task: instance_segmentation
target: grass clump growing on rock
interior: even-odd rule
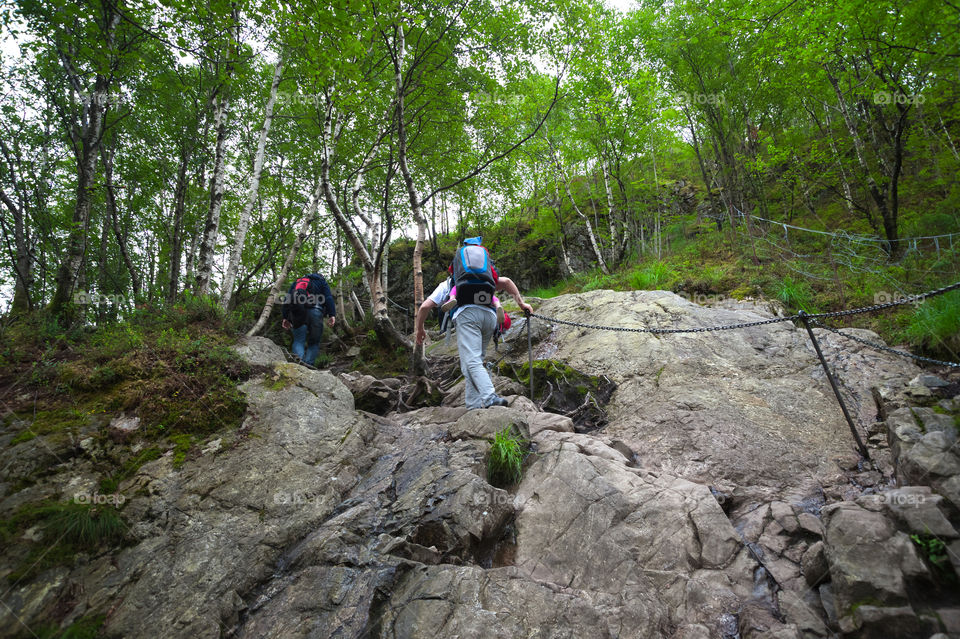
[[[489,482],[493,485],[502,487],[519,482],[522,477],[522,465],[524,454],[525,441],[519,437],[515,437],[511,431],[510,427],[505,427],[495,434],[488,457],[487,477]]]
[[[910,539],[920,551],[926,562],[932,569],[933,574],[942,581],[953,584],[957,583],[957,576],[952,568],[946,545],[943,541],[931,535],[910,534]]]
[[[62,630],[58,626],[52,625],[43,626],[35,630],[32,634],[37,639],[94,639],[99,636],[99,632],[106,619],[106,615],[100,614],[98,615],[86,616],[79,619],[66,628]]]
[[[807,312],[817,312],[812,302],[813,298],[813,293],[810,287],[805,281],[797,280],[787,275],[775,285],[775,297],[791,309],[803,310]]]
[[[955,291],[924,301],[909,318],[905,333],[911,343],[927,352],[953,360],[953,355],[960,347],[960,291]]]
[[[8,582],[15,583],[23,579],[29,579],[54,566],[73,564],[79,554],[92,552],[100,549],[117,547],[124,541],[128,527],[118,509],[113,504],[93,504],[87,503],[46,501],[22,506],[13,516],[0,524],[0,536],[6,544],[23,535],[30,528],[42,530],[42,537],[31,542],[31,547],[21,559],[17,568],[7,575]]]
[[[86,548],[95,548],[103,544],[112,545],[121,541],[127,528],[118,510],[114,506],[94,505],[71,502],[46,504],[27,511],[27,517],[39,522],[46,534],[65,543],[71,544]]]

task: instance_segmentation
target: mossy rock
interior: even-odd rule
[[[541,408],[548,411],[568,415],[572,418],[578,432],[590,432],[607,424],[608,418],[604,407],[616,389],[616,384],[605,376],[592,376],[577,370],[558,360],[542,359],[533,361],[534,401],[545,402]],[[519,365],[503,362],[497,366],[499,374],[515,380],[526,389],[530,388],[529,364],[525,362]]]

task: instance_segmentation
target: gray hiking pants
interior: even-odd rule
[[[456,331],[461,371],[465,379],[465,404],[468,409],[488,407],[496,397],[493,384],[483,362],[487,343],[491,340],[496,328],[497,319],[496,314],[487,309],[473,305],[467,305],[456,315]]]

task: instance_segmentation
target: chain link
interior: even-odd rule
[[[681,328],[672,329],[664,328],[649,328],[615,327],[596,325],[569,321],[552,318],[533,313],[532,316],[549,322],[581,328],[619,332],[662,334],[701,333],[707,332],[738,329],[784,322],[799,319],[800,315],[795,315],[752,322],[718,326],[685,329]]]
[[[613,327],[562,320],[532,313],[532,316],[545,321],[581,328],[619,332],[666,334],[699,333],[715,331],[732,330],[771,324],[801,319],[802,314],[796,314],[788,316],[753,322],[688,329],[635,328],[629,327]],[[915,303],[960,288],[960,282],[955,283],[935,290],[886,303],[834,312],[811,314],[806,314],[807,318],[813,320],[840,317],[877,311],[902,305]]]
[[[904,298],[891,302],[853,309],[832,312],[812,314],[807,315],[808,318],[813,319],[834,318],[858,314],[873,312],[902,305],[915,303],[960,288],[960,281],[956,283],[928,292]]]
[[[817,321],[813,321],[817,326],[851,340],[867,346],[879,351],[883,351],[900,356],[923,362],[955,368],[960,368],[960,363],[938,360],[917,355],[908,352],[895,349],[885,345],[866,340],[825,325]]]

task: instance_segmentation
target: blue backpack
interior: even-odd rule
[[[457,251],[449,270],[457,290],[457,307],[472,304],[492,306],[497,283],[499,278],[491,258],[486,248],[482,246],[482,237],[478,237],[465,239],[463,246]]]

